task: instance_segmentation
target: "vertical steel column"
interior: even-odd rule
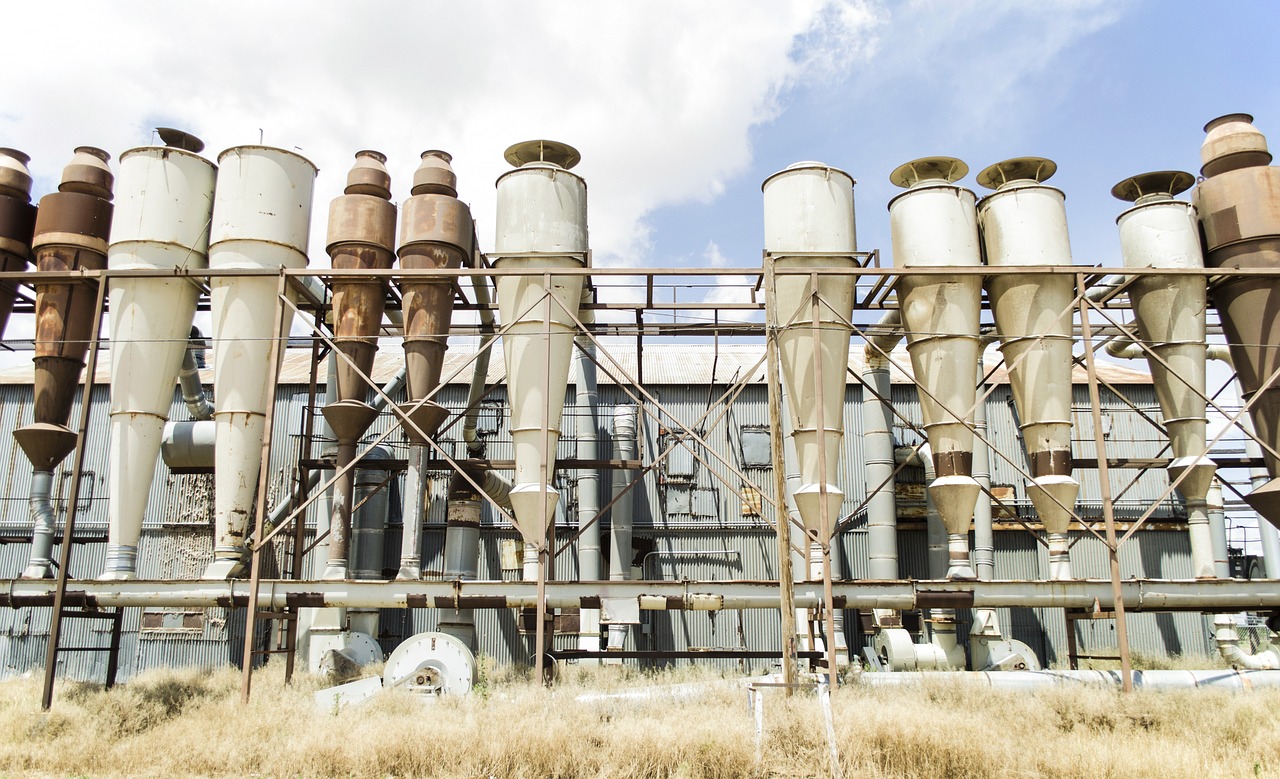
[[[783,431],[777,337],[777,307],[775,267],[773,257],[766,253],[764,262],[766,303],[766,367],[768,387],[768,408],[774,484],[776,530],[782,642],[782,666],[786,695],[790,697],[797,680],[796,653],[796,629],[790,531],[790,518],[786,509],[786,496]]]
[[[273,431],[277,386],[283,346],[282,342],[287,340],[288,334],[280,332],[284,329],[284,312],[288,278],[281,267],[279,275],[267,381],[267,392],[268,400],[265,411],[261,460],[257,489],[252,555],[249,600],[246,606],[245,633],[243,655],[241,701],[247,705],[250,699],[254,636],[256,626],[257,604],[261,579],[264,527],[266,515],[268,469]]]
[[[1124,693],[1133,692],[1133,679],[1126,618],[1121,586],[1121,575],[1116,534],[1114,510],[1109,479],[1109,471],[1102,430],[1100,397],[1090,319],[1090,304],[1084,294],[1078,294],[1077,298],[1080,311],[1082,335],[1088,382],[1095,445],[1098,464],[1098,478],[1106,531],[1117,640],[1121,662],[1121,676]],[[1084,275],[1080,273],[1077,277],[1076,289],[1081,292],[1087,290]],[[1074,631],[1074,625],[1070,625],[1070,630]]]
[[[827,503],[828,488],[833,476],[828,470],[825,446],[827,433],[824,409],[823,378],[823,360],[820,353],[818,359],[814,360],[815,402],[816,407],[818,468],[824,479],[819,484],[819,527],[824,597],[824,610],[826,634],[825,648],[827,657],[829,688],[833,689],[837,686],[836,643],[831,558],[832,524]],[[816,350],[820,341],[820,327],[819,322],[821,301],[818,292],[818,274],[814,273],[809,277],[812,291],[811,304],[811,333]]]
[[[108,284],[101,271],[97,278],[98,287],[88,355],[82,381],[81,409],[70,492],[60,551],[60,560],[52,608],[50,631],[48,638],[42,696],[42,709],[47,710],[51,707],[61,629],[63,603],[67,585],[70,554],[79,497],[80,480],[85,457],[84,443],[90,418],[91,398],[100,344],[99,336]]]

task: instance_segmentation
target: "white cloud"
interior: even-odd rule
[[[311,254],[323,259],[324,209],[341,188],[355,150],[372,147],[389,154],[396,195],[403,199],[420,150],[441,147],[453,153],[462,197],[473,204],[484,245],[492,244],[493,181],[506,167],[501,151],[512,142],[545,136],[572,143],[584,153],[580,172],[590,183],[592,241],[598,263],[641,262],[649,240],[645,216],[660,205],[714,198],[751,160],[749,129],[778,115],[780,94],[803,78],[865,55],[876,16],[861,0],[832,0],[617,4],[578,2],[499,4],[353,4],[328,2],[169,4],[87,2],[25,5],[7,51],[11,62],[25,62],[21,77],[0,82],[0,133],[5,143],[31,153],[39,184],[52,188],[74,145],[93,144],[117,153],[148,141],[151,127],[163,123],[189,128],[207,141],[210,155],[232,145],[259,142],[299,149],[319,166]]]

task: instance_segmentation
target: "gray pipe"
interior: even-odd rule
[[[468,581],[477,579],[480,549],[479,542],[483,499],[464,477],[456,473],[450,483],[446,534],[444,575],[446,579]],[[471,609],[445,609],[440,612],[438,629],[463,641],[475,652],[476,646],[476,635],[474,613]]]
[[[1090,686],[1119,687],[1122,683],[1121,671],[1077,670],[1036,671],[952,672],[907,672],[865,673],[858,677],[859,683],[871,686],[904,686],[928,684],[965,684],[1011,690],[1033,690],[1056,686]],[[1133,671],[1133,686],[1137,688],[1166,690],[1200,688],[1205,687],[1246,691],[1261,687],[1280,687],[1280,671],[1186,670]]]
[[[994,578],[994,543],[991,500],[988,494],[991,486],[991,454],[986,440],[987,432],[987,419],[983,360],[979,357],[977,372],[977,390],[979,401],[975,407],[974,416],[973,476],[983,489],[978,495],[974,513],[974,537],[973,552],[976,571],[979,580],[990,580]]]
[[[495,322],[491,304],[491,297],[486,277],[476,274],[472,279],[481,325],[481,334],[467,401],[467,411],[464,419],[463,438],[471,457],[479,457],[483,455],[484,447],[477,434],[477,426],[480,399],[483,395],[492,350],[484,348],[495,338]],[[471,268],[478,268],[479,264],[473,256]]]
[[[1229,555],[1222,487],[1220,481],[1215,477],[1211,483],[1206,496],[1207,511],[1213,544],[1215,578],[1222,579],[1230,578]]]
[[[195,356],[195,346],[189,344],[185,352],[178,379],[180,384],[183,399],[192,418],[196,420],[207,420],[212,419],[214,408],[213,404],[208,400],[199,374],[199,370]]]
[[[630,565],[634,554],[632,546],[633,508],[633,489],[617,499],[610,511],[610,541],[611,549],[608,578],[612,581],[624,581],[630,578]],[[613,441],[614,459],[627,460],[635,459],[637,450],[638,416],[638,407],[634,405],[621,405],[615,408],[613,426]],[[607,648],[622,649],[626,641],[627,625],[609,625]],[[628,469],[614,469],[612,481],[613,493],[617,495],[630,484],[634,473]]]
[[[34,525],[30,558],[28,565],[21,578],[30,579],[53,578],[53,565],[52,554],[54,537],[56,530],[56,518],[51,502],[51,494],[53,475],[51,471],[33,470],[29,499],[29,510]]]
[[[868,497],[867,518],[869,553],[869,578],[875,580],[891,580],[899,578],[897,538],[897,516],[894,473],[895,463],[891,410],[888,402],[881,401],[864,388],[862,405],[863,421],[863,443],[865,478],[868,490],[884,484],[879,491]],[[863,383],[886,401],[891,397],[891,380],[888,360],[868,345],[864,353]]]
[[[577,370],[576,397],[577,457],[584,460],[596,460],[599,454],[597,413],[598,395],[594,343],[582,333],[576,337],[575,359]],[[578,551],[579,580],[598,582],[602,577],[601,531],[597,518],[600,507],[600,471],[594,468],[580,471],[576,482],[579,532]],[[598,609],[584,609],[580,613],[579,649],[598,650],[600,643],[600,613]],[[584,285],[583,298],[589,297],[589,291]],[[579,308],[585,314],[592,314],[591,310]]]

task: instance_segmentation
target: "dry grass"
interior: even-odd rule
[[[573,669],[553,692],[532,687],[519,672],[490,673],[480,695],[427,705],[405,694],[387,693],[365,705],[336,713],[313,711],[310,679],[286,688],[276,668],[258,673],[252,705],[240,707],[236,672],[168,671],[148,674],[106,694],[91,685],[62,684],[52,712],[39,712],[37,679],[0,682],[0,776],[75,776],[466,777],[828,777],[821,713],[815,698],[769,693],[765,713],[766,744],[763,764],[756,763],[753,721],[743,688],[706,672],[683,671],[653,676],[619,668]],[[1280,776],[1280,691],[1229,694],[1210,690],[1124,695],[1102,689],[1050,689],[1030,695],[941,684],[907,690],[844,687],[832,697],[844,774],[851,777],[1214,777]],[[696,697],[581,703],[574,699],[583,692],[707,681],[706,691]]]

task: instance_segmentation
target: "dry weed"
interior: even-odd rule
[[[766,701],[764,759],[757,765],[753,719],[742,684],[696,668],[645,674],[629,667],[569,668],[551,692],[530,684],[523,672],[488,668],[481,695],[426,703],[403,692],[387,692],[364,705],[335,713],[314,710],[311,694],[319,683],[306,676],[286,687],[277,666],[256,674],[253,700],[246,708],[239,703],[239,676],[234,670],[151,672],[107,693],[89,684],[61,683],[53,711],[40,712],[38,679],[0,682],[0,776],[33,776],[500,777],[711,779],[828,776],[826,742],[818,703],[812,695],[770,692]],[[1063,777],[1244,777],[1280,775],[1280,729],[1275,718],[1280,692],[1267,690],[1242,695],[1209,690],[1129,695],[1098,688],[1051,688],[1030,695],[950,684],[927,684],[914,689],[843,687],[832,699],[842,767],[849,777]],[[701,685],[698,695],[576,701],[585,692],[619,692],[651,686]]]

